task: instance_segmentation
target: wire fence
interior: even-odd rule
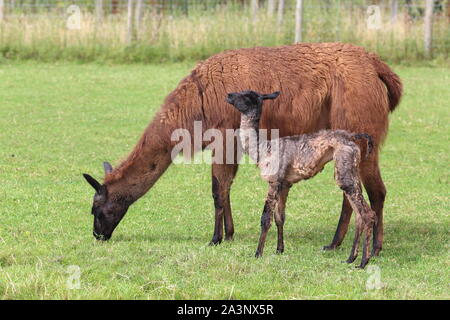
[[[91,60],[98,54],[111,57],[103,51],[113,52],[116,57],[125,57],[119,51],[127,50],[128,59],[138,61],[200,59],[222,50],[255,45],[280,45],[295,42],[316,42],[335,41],[352,42],[366,47],[392,60],[417,60],[430,58],[447,59],[450,48],[450,0],[248,0],[80,0],[76,1],[62,0],[0,0],[0,50],[3,56],[23,58],[42,57],[55,58],[72,57]],[[79,51],[87,49],[87,55]]]

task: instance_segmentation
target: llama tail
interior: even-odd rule
[[[367,143],[367,151],[365,157],[366,160],[368,157],[371,153],[374,147],[373,141],[372,137],[368,134],[364,133],[360,133],[358,134],[353,134],[352,137],[354,140],[365,139]]]
[[[370,53],[369,55],[372,61],[372,65],[373,65],[379,77],[384,83],[386,86],[388,91],[389,107],[391,112],[393,112],[399,103],[402,95],[403,87],[400,77],[390,69],[390,67],[379,58],[376,54]]]

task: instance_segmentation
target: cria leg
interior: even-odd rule
[[[361,263],[359,267],[363,269],[370,259],[370,254],[369,250],[370,246],[370,240],[375,219],[375,214],[369,207],[363,197],[358,172],[358,166],[360,158],[359,148],[349,145],[337,151],[334,156],[336,162],[335,169],[335,178],[338,185],[344,192],[355,214],[356,225],[355,234],[353,245],[347,262],[352,263],[356,258],[358,254],[360,238],[363,232],[365,235],[363,245],[363,255]]]
[[[341,213],[337,228],[335,234],[331,243],[323,247],[323,250],[333,250],[340,246],[348,230],[350,220],[353,210],[344,192],[343,194],[343,199]]]
[[[358,254],[358,250],[360,238],[362,234],[364,234],[363,241],[363,253],[361,262],[358,268],[364,268],[369,261],[371,255],[370,250],[370,242],[372,235],[372,231],[376,215],[375,216],[375,212],[370,209],[367,203],[364,199],[361,192],[361,188],[358,188],[356,193],[349,195],[350,202],[355,212],[356,222],[356,226],[355,237],[351,252],[349,257],[347,261],[349,263],[353,262],[356,258]]]
[[[377,218],[373,230],[373,255],[377,257],[382,249],[383,237],[383,210],[386,193],[386,189],[382,180],[376,155],[373,155],[367,160],[361,163],[361,178],[368,195],[371,204],[371,208],[375,211]]]
[[[255,256],[260,258],[263,254],[266,237],[271,225],[272,219],[274,212],[279,209],[277,208],[279,204],[281,191],[282,188],[281,183],[270,183],[269,189],[264,208],[261,218],[261,232],[258,247]]]
[[[285,184],[283,184],[281,188],[280,195],[280,197],[278,205],[278,210],[275,210],[275,222],[277,226],[278,235],[277,246],[277,253],[279,253],[280,254],[284,252],[284,247],[283,230],[285,219],[285,208],[288,195],[291,185]]]

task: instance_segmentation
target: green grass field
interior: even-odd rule
[[[213,232],[213,208],[209,165],[173,165],[146,196],[132,206],[109,242],[101,243],[93,239],[90,209],[93,191],[81,176],[85,172],[102,179],[102,162],[106,160],[116,164],[129,152],[164,98],[194,64],[139,65],[113,66],[98,65],[15,63],[0,66],[0,298],[7,299],[348,299],[450,299],[450,208],[449,197],[450,129],[449,125],[450,69],[432,68],[393,67],[404,80],[405,94],[400,107],[391,117],[390,133],[381,154],[382,173],[388,192],[385,208],[385,243],[381,256],[372,260],[370,264],[379,268],[361,271],[340,262],[348,257],[353,233],[353,221],[348,235],[341,248],[333,252],[323,252],[320,248],[331,240],[337,223],[341,204],[341,193],[334,183],[331,164],[315,179],[294,186],[288,199],[285,233],[286,249],[283,255],[275,255],[276,228],[272,227],[266,246],[265,257],[257,260],[253,257],[259,234],[259,221],[267,187],[259,177],[257,168],[249,165],[241,167],[232,190],[232,203],[236,229],[235,240],[213,247],[207,246]],[[80,289],[68,289],[67,281],[77,276],[69,271],[72,264],[80,268]],[[379,275],[381,289],[367,289],[366,283]]]

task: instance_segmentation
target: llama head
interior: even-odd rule
[[[226,101],[231,104],[243,114],[247,116],[259,118],[262,112],[262,108],[263,100],[272,99],[277,98],[280,93],[279,91],[269,94],[260,94],[254,91],[244,91],[237,93],[228,93]]]
[[[94,217],[93,234],[97,240],[108,240],[111,236],[114,230],[124,216],[127,211],[129,206],[131,203],[125,199],[117,198],[113,198],[109,196],[107,186],[101,184],[91,176],[87,174],[83,174],[84,177],[89,184],[94,188],[95,192],[93,200],[92,210],[91,212]],[[112,171],[112,166],[106,162],[104,164],[105,173],[107,174]]]

